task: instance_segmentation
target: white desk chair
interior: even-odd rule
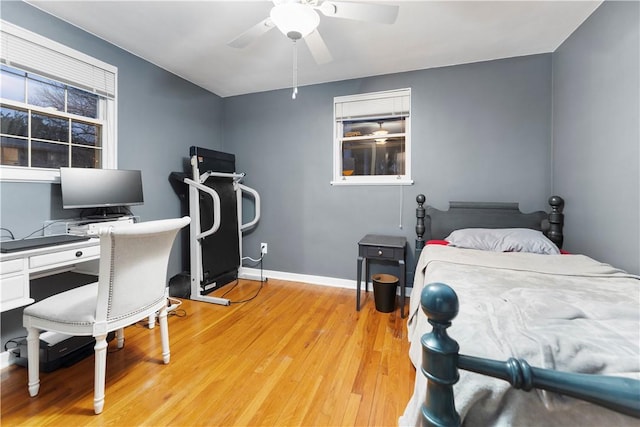
[[[96,338],[95,351],[94,409],[96,414],[102,413],[104,405],[107,344],[107,334],[115,329],[118,349],[124,346],[124,327],[146,318],[159,311],[159,320],[164,364],[169,363],[170,357],[167,317],[166,279],[169,255],[178,231],[191,222],[189,217],[152,221],[106,228],[100,232],[100,250],[99,281],[49,297],[24,309],[23,324],[27,330],[29,392],[31,396],[37,396],[39,389],[39,338],[41,329],[76,336],[92,336]]]

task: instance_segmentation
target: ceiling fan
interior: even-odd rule
[[[274,6],[270,12],[270,16],[251,27],[227,44],[235,48],[244,48],[271,29],[276,27],[289,38],[295,42],[300,39],[304,39],[316,63],[323,64],[332,61],[332,56],[317,29],[320,21],[319,11],[323,16],[389,24],[394,23],[398,14],[399,6],[373,3],[361,3],[326,0],[273,0]]]

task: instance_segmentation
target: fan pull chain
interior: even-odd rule
[[[292,69],[293,76],[292,87],[293,85],[292,99],[295,100],[298,92],[298,88],[297,73],[298,69],[297,62],[297,45],[296,40],[293,40],[293,71]]]

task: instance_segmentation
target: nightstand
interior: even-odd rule
[[[401,299],[400,303],[401,317],[404,318],[405,293],[406,280],[405,277],[405,261],[406,237],[378,235],[368,234],[358,242],[359,250],[357,262],[357,286],[356,309],[360,311],[360,296],[362,272],[362,263],[365,259],[365,292],[368,292],[369,266],[369,260],[376,260],[398,261],[400,272],[399,283],[401,291]]]

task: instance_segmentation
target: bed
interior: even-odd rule
[[[563,200],[559,197],[550,197],[551,212],[521,213],[516,203],[475,203],[451,202],[448,212],[424,205],[425,197],[419,194],[417,207],[416,271],[409,306],[408,320],[409,356],[417,371],[413,395],[399,421],[400,425],[536,426],[640,426],[640,323],[640,278],[582,255],[562,253]]]

